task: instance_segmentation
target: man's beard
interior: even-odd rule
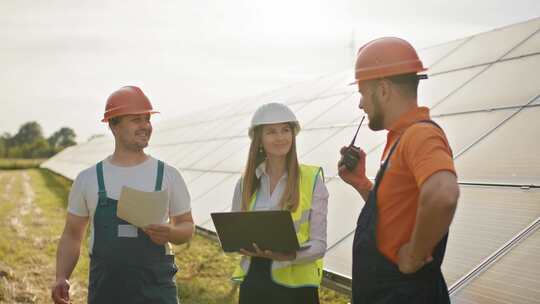
[[[142,150],[148,146],[148,142],[146,142],[142,144],[138,143],[136,143],[133,145],[135,149]]]
[[[377,97],[374,91],[371,96],[372,104],[373,106],[372,117],[369,117],[369,125],[368,125],[371,130],[376,131],[384,129],[384,116],[380,106],[380,101]]]
[[[142,143],[134,142],[132,142],[124,145],[126,149],[135,152],[139,152],[141,151],[148,146],[148,142]]]
[[[146,134],[148,138],[148,140],[144,142],[139,142],[136,140],[126,145],[129,150],[138,152],[141,151],[148,146],[148,143],[150,139],[151,133],[150,131],[146,131]],[[139,133],[138,131],[136,134],[136,136],[138,132]]]

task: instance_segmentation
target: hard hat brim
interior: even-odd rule
[[[248,137],[249,135],[250,139],[253,139],[255,127],[262,126],[270,124],[283,123],[293,123],[294,125],[294,134],[296,137],[301,130],[301,129],[300,125],[298,121],[277,121],[279,122],[274,122],[264,123],[258,124],[250,127],[248,131]]]
[[[158,111],[150,110],[147,110],[143,111],[138,111],[126,113],[120,113],[116,115],[106,116],[101,120],[101,122],[108,123],[109,120],[113,118],[127,115],[131,115],[148,114],[157,114],[161,113]]]
[[[396,76],[401,76],[399,75],[389,75],[391,76],[378,77],[380,78],[364,79],[356,80],[348,84],[348,86],[355,85],[362,81],[374,80],[375,79],[385,78]],[[428,79],[429,78],[427,74],[418,74],[417,76],[419,80],[426,79]],[[422,71],[426,71],[428,69],[425,69]],[[403,74],[402,74],[400,75],[405,75]]]

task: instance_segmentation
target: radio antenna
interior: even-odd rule
[[[365,115],[364,115],[361,120],[359,125],[353,138],[351,142],[349,147],[353,146],[355,142],[357,136],[360,128],[365,118]]]

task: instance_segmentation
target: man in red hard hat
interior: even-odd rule
[[[193,220],[191,215],[190,198],[185,182],[179,172],[174,168],[144,153],[152,133],[151,114],[155,113],[149,100],[139,87],[125,86],[111,94],[107,101],[103,122],[107,122],[114,136],[115,146],[113,154],[95,165],[81,172],[74,181],[69,197],[68,210],[64,231],[60,239],[57,252],[56,281],[52,289],[52,297],[55,303],[69,303],[69,278],[78,260],[82,241],[88,222],[90,222],[90,237],[89,241],[90,261],[90,270],[88,294],[88,303],[178,303],[176,286],[174,277],[177,269],[170,243],[179,244],[187,242],[191,238],[193,231]],[[168,213],[159,224],[154,224],[140,229],[117,217],[117,201],[124,186],[146,192],[159,191],[166,191],[168,195]]]
[[[407,41],[398,38],[386,37],[369,42],[359,50],[356,63],[355,82],[361,95],[359,107],[368,115],[370,128],[375,131],[388,130],[387,141],[381,160],[381,166],[373,184],[366,176],[366,155],[364,151],[342,147],[341,154],[353,153],[359,160],[355,168],[350,170],[341,161],[338,165],[340,177],[355,188],[366,202],[358,219],[353,245],[353,278],[352,282],[353,304],[370,303],[388,304],[393,303],[450,303],[447,287],[441,270],[449,229],[457,204],[459,190],[450,147],[443,131],[430,117],[428,108],[417,106],[417,89],[419,81],[428,77],[417,74],[426,71],[415,50]]]

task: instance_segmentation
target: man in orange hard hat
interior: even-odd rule
[[[139,87],[125,86],[116,91],[108,98],[103,121],[108,123],[115,140],[115,148],[113,154],[95,165],[81,172],[74,181],[69,197],[68,210],[64,231],[60,239],[57,252],[56,281],[52,289],[52,297],[55,303],[69,303],[69,278],[79,258],[80,248],[86,227],[89,221],[91,229],[89,244],[90,258],[90,270],[88,294],[88,303],[96,304],[111,303],[178,303],[176,286],[174,277],[177,269],[170,243],[179,244],[187,242],[191,238],[193,230],[189,193],[182,177],[176,169],[144,153],[152,133],[151,114],[155,113],[149,100]],[[168,214],[164,215],[163,222],[140,229],[117,217],[117,201],[124,186],[147,192],[158,191],[166,191],[168,195]]]
[[[417,89],[419,81],[428,77],[417,74],[426,71],[415,50],[407,41],[398,38],[386,37],[369,42],[359,50],[356,63],[355,82],[361,95],[359,107],[368,115],[370,130],[388,130],[386,146],[381,157],[381,166],[373,184],[366,176],[366,153],[360,149],[344,147],[340,150],[344,157],[338,165],[340,177],[355,188],[366,202],[358,219],[353,245],[353,278],[352,282],[353,304],[370,303],[386,304],[395,303],[450,303],[447,287],[441,271],[449,229],[457,204],[459,190],[450,147],[443,131],[430,117],[428,108],[417,106]],[[356,166],[345,165],[344,161],[347,154],[352,154],[358,161]]]

